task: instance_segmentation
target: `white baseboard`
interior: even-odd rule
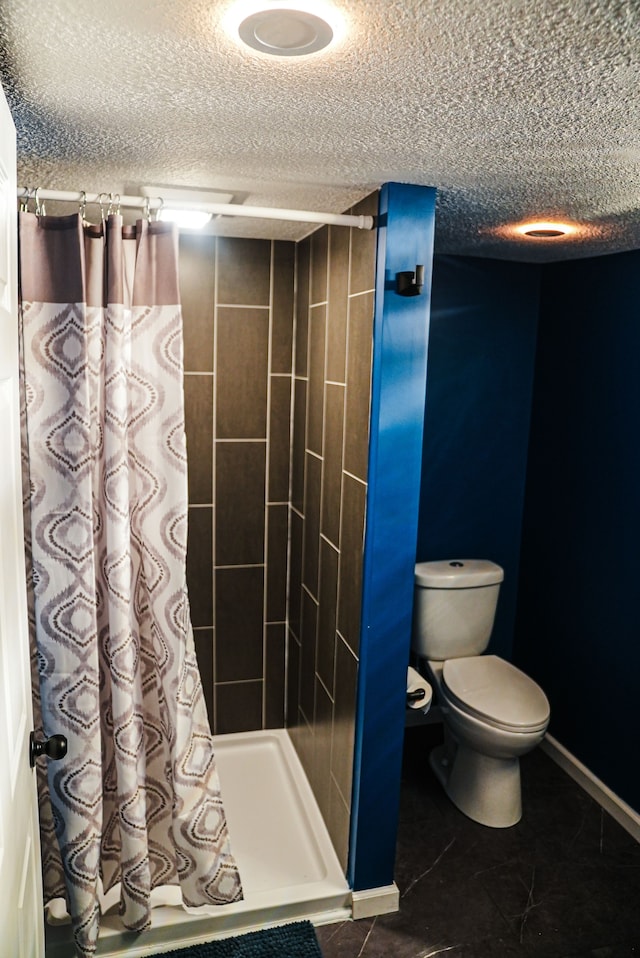
[[[352,914],[354,920],[396,912],[399,910],[399,890],[396,884],[392,883],[391,885],[381,886],[359,891],[353,891],[352,896]]]
[[[547,734],[540,745],[541,749],[557,764],[620,824],[636,841],[640,843],[640,815],[611,790],[587,768],[571,753],[552,736]]]

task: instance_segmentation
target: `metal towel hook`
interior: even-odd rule
[[[411,271],[404,271],[396,273],[396,292],[403,296],[415,296],[421,294],[424,286],[424,265],[416,265],[415,272]]]

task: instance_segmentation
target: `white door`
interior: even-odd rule
[[[4,95],[0,88],[0,958],[44,958],[44,931],[35,773],[30,767],[29,756],[30,733],[33,727],[25,586],[20,454],[18,374],[16,181],[16,139],[14,126]]]

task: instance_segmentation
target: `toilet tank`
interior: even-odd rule
[[[416,563],[412,643],[413,651],[427,659],[440,660],[479,655],[487,648],[493,626],[500,585],[504,577],[503,568],[487,560],[471,560],[463,559]]]

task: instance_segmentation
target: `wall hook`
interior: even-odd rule
[[[396,273],[396,292],[401,295],[406,296],[415,296],[421,294],[424,286],[424,265],[416,265],[415,273],[411,271],[405,271]]]

